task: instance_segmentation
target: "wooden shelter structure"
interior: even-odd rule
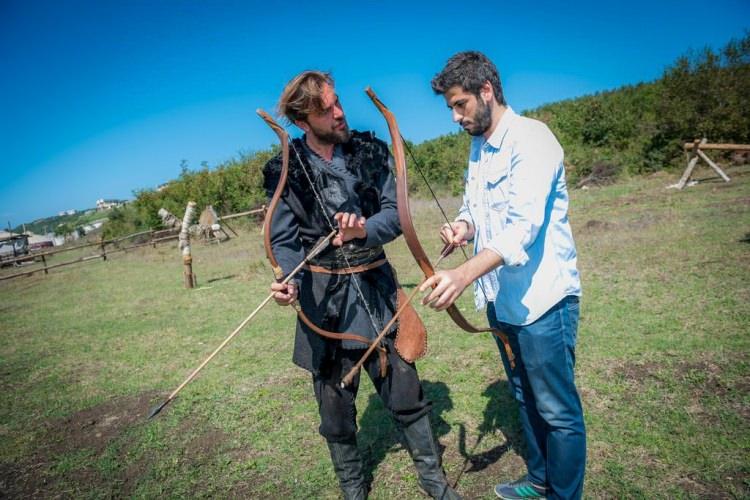
[[[688,164],[680,180],[675,184],[668,186],[671,188],[683,189],[688,183],[695,168],[699,160],[703,160],[726,182],[730,182],[731,178],[703,151],[710,150],[750,151],[750,145],[744,144],[734,144],[708,143],[706,138],[694,140],[692,143],[685,143],[683,147],[687,154]]]

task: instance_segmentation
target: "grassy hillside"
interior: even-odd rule
[[[72,214],[53,216],[35,220],[33,222],[18,226],[12,230],[17,233],[19,233],[25,230],[37,234],[44,234],[58,232],[63,232],[62,227],[66,227],[69,233],[78,228],[100,219],[108,218],[116,209],[109,209],[101,211],[94,209],[79,210]]]
[[[714,142],[750,143],[750,117],[745,108],[750,99],[750,34],[741,39],[732,41],[719,51],[705,50],[678,58],[657,81],[626,87],[547,105],[523,113],[546,122],[560,141],[565,151],[569,182],[572,186],[594,174],[596,182],[610,182],[617,178],[669,169],[682,163],[682,143],[705,136]],[[112,237],[162,226],[156,212],[163,207],[175,214],[182,214],[188,201],[195,201],[200,209],[211,204],[222,214],[244,211],[264,203],[265,194],[262,188],[262,166],[277,150],[273,148],[244,155],[212,168],[205,164],[198,171],[190,171],[184,163],[180,176],[158,191],[148,189],[135,192],[135,201],[121,210],[115,211],[105,229],[105,236]],[[433,188],[440,193],[456,195],[462,188],[469,137],[464,132],[445,135],[416,145],[410,144],[415,157]],[[425,190],[421,183],[413,183],[411,188],[416,196]],[[409,169],[415,168],[409,156]]]
[[[271,277],[256,230],[221,245],[194,246],[194,267],[201,287],[184,290],[180,255],[175,247],[145,248],[100,261],[0,283],[0,496],[14,498],[190,497],[195,498],[337,498],[339,494],[323,440],[317,433],[317,412],[308,374],[290,364],[294,314],[272,304],[154,421],[145,420],[149,408],[164,398],[265,297]],[[578,247],[584,290],[577,356],[578,378],[587,421],[589,458],[585,490],[587,498],[747,498],[750,494],[750,375],[748,371],[750,308],[750,167],[730,168],[731,184],[712,180],[680,192],[663,189],[678,177],[660,172],[601,188],[572,191],[571,219]],[[492,485],[523,472],[522,450],[515,405],[508,394],[495,346],[488,336],[463,334],[443,315],[419,307],[429,331],[430,352],[418,365],[426,393],[435,403],[431,421],[441,444],[448,478],[466,498],[493,498]],[[414,469],[370,383],[365,382],[358,399],[359,443],[374,481],[373,498],[420,498]],[[422,239],[433,254],[438,252],[436,209],[419,201],[413,207]],[[400,239],[387,249],[404,285],[412,287],[422,278]],[[469,294],[460,298],[460,308],[471,313]]]

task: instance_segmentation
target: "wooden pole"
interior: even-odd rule
[[[238,237],[238,235],[236,231],[225,221],[221,221],[223,222],[222,227],[226,226],[234,235],[236,237]]]
[[[730,179],[719,166],[710,159],[704,152],[697,148],[696,154],[715,170],[725,182],[730,182]]]
[[[736,144],[714,143],[705,143],[700,145],[700,149],[707,150],[721,150],[744,151],[750,151],[750,144]],[[687,151],[691,151],[695,146],[695,142],[690,143],[684,143],[683,148]]]
[[[47,267],[46,258],[44,254],[42,254],[42,260],[44,268],[44,271],[45,275],[48,275],[48,271]]]
[[[190,245],[189,228],[191,222],[194,216],[197,202],[189,201],[183,218],[181,229],[179,236],[179,247],[181,251],[184,269],[183,270],[185,287],[191,289],[195,287],[195,278],[192,267],[192,258]]]
[[[265,214],[266,208],[264,204],[261,208],[243,212],[233,214],[229,214],[224,216],[218,217],[217,220],[222,221],[239,217],[250,215]]]
[[[102,234],[100,244],[101,254],[102,260],[106,262],[107,258],[105,246],[106,243],[103,235]]]

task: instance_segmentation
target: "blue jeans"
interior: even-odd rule
[[[513,397],[518,401],[520,409],[520,419],[526,440],[528,452],[527,461],[528,479],[534,483],[548,488],[548,498],[579,499],[582,494],[586,456],[586,439],[582,407],[574,381],[575,349],[579,312],[578,297],[567,296],[532,324],[521,326],[502,323],[495,317],[494,304],[488,305],[487,314],[492,326],[498,328],[507,335],[515,357],[515,368],[511,369],[501,342],[496,338]]]

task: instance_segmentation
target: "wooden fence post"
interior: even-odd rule
[[[183,218],[181,229],[179,236],[179,246],[182,256],[184,268],[184,280],[186,288],[194,288],[195,284],[195,277],[192,268],[192,259],[190,245],[189,227],[195,213],[196,203],[192,201],[189,201]]]
[[[46,260],[46,258],[44,254],[41,255],[42,259],[44,268],[44,272],[46,276],[48,273],[47,265]]]
[[[100,242],[101,256],[103,261],[106,261],[107,259],[105,245],[105,239],[103,233],[100,240]]]

